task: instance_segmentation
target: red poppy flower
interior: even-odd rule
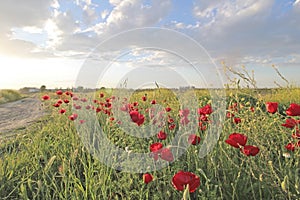
[[[300,105],[295,103],[291,103],[289,107],[286,111],[286,114],[290,116],[300,116]]]
[[[165,140],[167,138],[167,134],[163,131],[161,131],[157,134],[157,138],[161,140]]]
[[[110,102],[106,102],[108,103],[105,103],[105,107],[110,108],[108,109],[112,108],[112,104]]]
[[[163,144],[161,143],[154,143],[150,145],[150,151],[152,152],[151,155],[154,159],[156,161],[158,160],[159,156],[160,155],[158,155],[163,147]]]
[[[82,108],[80,107],[82,106],[78,105],[73,106],[76,108],[74,109],[78,109],[78,110]]]
[[[83,102],[87,102],[87,100],[88,99],[84,98],[79,99]]]
[[[66,109],[60,109],[59,112],[61,114],[65,113],[66,111]]]
[[[253,112],[255,111],[255,109],[252,105],[252,107],[250,107],[250,111]]]
[[[195,134],[190,134],[192,135],[189,135],[188,139],[188,143],[194,145],[196,145],[200,143],[201,138]]]
[[[172,179],[172,184],[175,189],[181,191],[183,191],[188,184],[189,186],[189,192],[192,193],[196,191],[196,190],[200,185],[200,178],[196,175],[190,172],[179,171],[179,172],[174,175]]]
[[[81,124],[85,123],[85,120],[79,120],[80,125]]]
[[[208,104],[203,107],[198,109],[198,114],[201,115],[209,115],[213,112],[212,108],[210,104]]]
[[[62,104],[64,102],[60,99],[58,100],[57,101],[58,104]]]
[[[153,176],[151,174],[147,173],[145,174],[143,174],[143,180],[145,184],[146,184],[150,183],[153,179]]]
[[[54,107],[59,107],[61,105],[58,103],[53,104]]]
[[[79,98],[75,96],[71,99],[73,99],[73,101],[75,101],[79,100]]]
[[[69,100],[68,99],[64,99],[64,103],[68,104],[69,102]]]
[[[170,112],[172,109],[169,107],[167,107],[165,108],[166,112]]]
[[[60,90],[57,90],[56,93],[58,95],[62,95],[64,93]]]
[[[133,122],[137,124],[139,126],[143,124],[145,119],[144,117],[145,116],[141,114],[137,111],[131,111],[130,114],[130,116]]]
[[[41,98],[44,100],[50,100],[50,96],[49,95],[45,95]]]
[[[156,100],[152,100],[151,103],[152,104],[156,104]]]
[[[258,147],[250,145],[248,145],[244,146],[242,149],[241,147],[241,152],[247,156],[254,156],[258,154],[260,150]]]
[[[142,98],[142,101],[146,101],[147,99],[146,95],[145,97],[144,95]]]
[[[292,143],[288,143],[285,147],[286,149],[290,151],[294,151],[295,149],[295,145]]]
[[[173,130],[177,127],[176,126],[175,124],[171,124],[170,126],[169,124],[169,130]]]
[[[161,151],[160,156],[162,157],[160,158],[169,162],[171,162],[175,159],[174,158],[173,154],[169,148],[163,148]]]
[[[234,123],[237,124],[241,123],[241,119],[237,117],[234,118]]]
[[[278,108],[278,103],[276,102],[266,102],[266,107],[268,112],[273,114],[277,112]]]
[[[233,133],[229,135],[229,137],[225,142],[230,145],[236,148],[240,148],[240,146],[245,146],[245,145],[247,141],[247,136],[244,135],[239,133]]]
[[[105,97],[104,96],[104,93],[100,93],[99,96],[101,98]]]
[[[297,127],[298,121],[292,118],[288,118],[287,120],[286,118],[286,123],[284,124],[280,124],[283,126],[289,128],[294,128],[296,125]]]
[[[67,96],[71,94],[69,93],[71,92],[67,91],[65,93]]]
[[[170,117],[168,119],[168,123],[174,123],[174,119]]]
[[[68,118],[73,121],[77,119],[78,115],[75,113],[71,115],[68,117]]]
[[[159,142],[155,143],[154,143],[150,145],[150,151],[152,152],[156,152],[163,148],[163,144]]]
[[[103,110],[99,107],[97,107],[96,110],[97,113],[101,112]]]

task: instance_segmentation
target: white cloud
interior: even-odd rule
[[[49,48],[53,48],[57,46],[61,41],[62,30],[61,32],[58,27],[54,21],[50,19],[49,18],[45,24],[44,29],[46,32],[48,37],[48,41],[46,43],[46,47]]]
[[[227,0],[225,1],[198,1],[195,5],[194,14],[201,23],[195,31],[193,35],[212,55],[217,61],[224,60],[228,61],[233,64],[239,63],[246,57],[259,57],[252,62],[264,64],[274,62],[274,59],[269,58],[281,56],[288,56],[292,53],[299,52],[300,46],[300,29],[295,22],[300,20],[299,9],[282,2],[278,3],[273,0],[257,1],[259,0],[248,0],[244,1],[238,0]],[[276,60],[276,62],[281,62],[281,60]]]
[[[101,18],[104,19],[109,15],[109,12],[106,8],[105,10],[101,12]]]
[[[100,23],[95,26],[95,30],[99,35],[105,32],[108,34],[115,33],[133,28],[143,27],[148,26],[152,26],[159,22],[163,17],[167,15],[170,10],[172,5],[170,0],[164,0],[162,1],[154,0],[151,5],[145,5],[143,0],[124,0],[120,2],[115,0],[109,2],[115,6],[109,15],[104,23]]]

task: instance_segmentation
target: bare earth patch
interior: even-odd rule
[[[41,108],[41,101],[38,99],[33,97],[29,97],[13,102],[7,103],[0,105],[0,133],[8,133],[16,129],[19,129],[27,126],[34,122],[43,115],[43,112]],[[0,137],[3,136],[3,134],[0,134]]]

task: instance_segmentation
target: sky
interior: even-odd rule
[[[209,0],[186,0],[182,1],[176,0],[48,0],[0,0],[0,89],[8,88],[17,89],[24,87],[39,87],[44,84],[48,88],[61,88],[82,86],[87,87],[118,87],[126,83],[127,87],[134,88],[152,87],[158,84],[165,87],[193,86],[200,87],[218,87],[224,85],[227,81],[222,67],[223,63],[239,71],[243,65],[249,72],[253,70],[258,87],[275,87],[274,80],[281,85],[286,84],[276,73],[272,66],[276,66],[282,75],[293,84],[299,86],[300,62],[300,0]]]

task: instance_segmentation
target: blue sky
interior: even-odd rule
[[[87,87],[100,86],[112,87],[127,79],[130,87],[140,87],[158,82],[170,87],[178,87],[182,85],[194,85],[198,87],[206,87],[214,84],[214,70],[218,69],[224,84],[226,79],[222,71],[222,62],[239,70],[243,64],[249,71],[254,70],[256,79],[259,87],[274,87],[274,81],[284,85],[272,67],[274,64],[286,78],[292,83],[299,86],[300,42],[300,0],[294,0],[212,0],[208,1],[200,0],[193,1],[169,0],[110,0],[106,1],[84,0],[28,0],[24,1],[10,0],[2,0],[0,4],[0,64],[2,69],[0,76],[0,88],[12,88],[16,89],[27,86],[39,87],[44,84],[49,88],[71,87],[76,86],[84,65],[91,64],[90,70],[102,71],[98,81],[92,84],[86,84]],[[138,48],[145,43],[145,38],[159,40],[159,38],[136,35],[132,46],[126,41],[130,35],[123,33],[130,30],[145,27],[167,28],[184,35],[203,47],[205,51],[191,53],[186,41],[166,38],[160,42],[162,47],[175,46],[179,51],[172,54],[166,49],[160,49],[158,45],[150,50]],[[201,77],[194,72],[190,63],[212,59],[210,64],[199,64]],[[188,62],[177,52],[187,52],[194,55]],[[112,37],[118,34],[123,34],[123,40],[115,41]],[[103,42],[110,39],[109,47],[100,46]],[[160,44],[155,41],[147,41],[147,44]],[[169,30],[169,34],[177,34]]]

